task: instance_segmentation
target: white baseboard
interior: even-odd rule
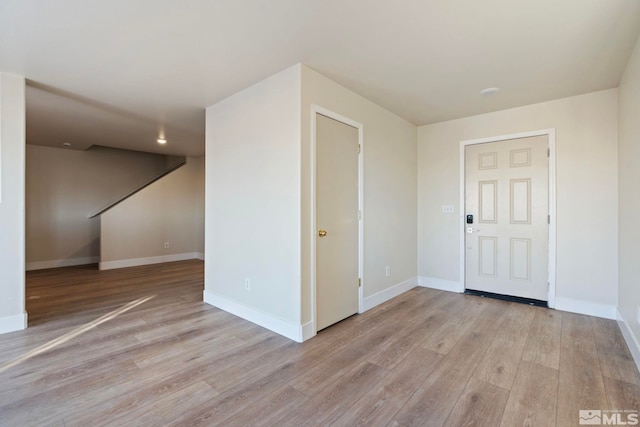
[[[0,317],[0,334],[12,332],[26,329],[28,322],[28,317],[26,312],[17,315]]]
[[[418,286],[441,290],[459,293],[464,293],[464,286],[460,282],[424,276],[420,276],[418,280]]]
[[[616,311],[617,322],[625,340],[634,360],[637,367],[640,371],[640,344],[637,339],[633,332],[618,310]]]
[[[302,325],[302,341],[305,341],[315,336],[316,332],[313,321],[310,321]]]
[[[364,312],[393,298],[417,286],[418,284],[418,280],[417,276],[392,286],[391,287],[376,293],[368,297],[364,298],[363,303],[363,312]]]
[[[203,299],[205,303],[209,304],[249,321],[295,341],[302,342],[305,338],[305,334],[309,334],[309,323],[302,325],[298,325],[258,309],[253,308],[233,300],[205,290],[203,293]]]
[[[199,259],[199,253],[193,252],[191,253],[184,253],[167,255],[121,260],[101,262],[99,264],[99,270],[105,270],[130,267],[153,264],[186,260],[193,259]]]
[[[616,315],[617,310],[616,306],[597,303],[592,302],[561,297],[556,297],[555,302],[555,309],[565,311],[609,319],[615,320],[617,316]]]
[[[100,258],[98,257],[82,257],[78,258],[74,258],[54,260],[27,262],[25,266],[27,272],[28,271],[55,268],[74,266],[80,265],[95,264],[99,262]]]

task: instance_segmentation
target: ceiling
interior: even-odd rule
[[[420,125],[616,87],[640,33],[640,0],[541,0],[526,2],[507,0],[268,0],[57,0],[0,0],[0,70],[27,77],[27,143],[60,147],[66,141],[79,150],[94,144],[153,152],[194,156],[204,154],[204,108],[299,61],[415,124]],[[493,86],[502,88],[492,96],[480,96],[479,90]],[[159,133],[166,133],[167,145],[155,143]]]

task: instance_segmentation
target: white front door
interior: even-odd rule
[[[465,245],[466,249],[465,284],[466,289],[547,301],[548,295],[549,224],[548,138],[544,135],[465,146]]]
[[[316,114],[316,222],[317,226],[316,249],[316,329],[320,330],[356,313],[358,309],[358,279],[359,235],[358,212],[358,129],[320,114]]]

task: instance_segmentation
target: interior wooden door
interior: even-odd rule
[[[316,329],[320,330],[356,313],[358,309],[358,256],[359,246],[358,209],[358,129],[317,113],[316,118],[316,222],[317,226],[316,247]]]
[[[548,142],[546,135],[465,146],[465,244],[466,248],[465,287],[469,289],[546,301],[548,297],[548,273],[549,241]]]

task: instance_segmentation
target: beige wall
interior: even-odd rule
[[[556,307],[608,317],[613,317],[617,303],[618,260],[617,233],[618,180],[617,123],[617,89],[612,89],[574,97],[420,127],[418,131],[418,267],[419,275],[429,280],[444,280],[460,284],[459,269],[459,244],[461,232],[459,224],[459,141],[550,128],[556,128],[557,206],[557,238]],[[456,215],[441,214],[442,205],[456,205]]]
[[[640,224],[638,217],[640,210],[640,192],[639,188],[640,178],[640,38],[634,50],[619,87],[619,241],[619,311],[635,337],[636,343],[640,342],[640,325],[636,319],[640,304],[640,264],[639,260]]]
[[[311,109],[314,104],[339,114],[363,125],[364,197],[363,217],[364,235],[364,256],[363,291],[365,306],[374,304],[375,296],[388,292],[389,288],[407,281],[415,281],[416,272],[417,224],[417,202],[416,127],[412,124],[303,65],[302,70],[302,126],[301,130],[302,148],[302,294],[303,324],[311,321],[311,278],[310,265],[311,207],[310,178],[312,157],[310,152],[311,136]],[[390,266],[391,276],[386,278],[385,266]]]
[[[24,271],[25,267],[25,240],[24,236],[25,226],[24,182],[25,164],[25,81],[23,77],[0,72],[0,333],[8,332],[25,328],[27,324],[24,295],[25,279]]]
[[[196,227],[195,232],[195,250],[204,257],[205,245],[205,183],[206,179],[205,170],[205,156],[195,158],[189,158],[188,162],[197,167],[197,173],[194,191],[195,191],[195,204],[194,209],[195,213],[194,222]]]
[[[85,151],[27,145],[26,191],[27,221],[26,237],[27,269],[47,268],[96,262],[100,254],[99,241],[100,218],[89,219],[89,217],[116,200],[163,172],[171,159],[161,155],[98,147]]]
[[[101,226],[100,251],[100,268],[105,269],[191,258],[202,257],[203,205],[204,158],[188,158],[186,165],[165,176],[104,213],[100,219]],[[169,242],[169,248],[164,247],[165,242]]]
[[[206,190],[205,301],[290,336],[300,325],[300,134],[299,126],[300,110],[300,66],[294,66],[246,89],[208,108],[206,114]],[[250,290],[245,289],[245,279],[250,280]]]

